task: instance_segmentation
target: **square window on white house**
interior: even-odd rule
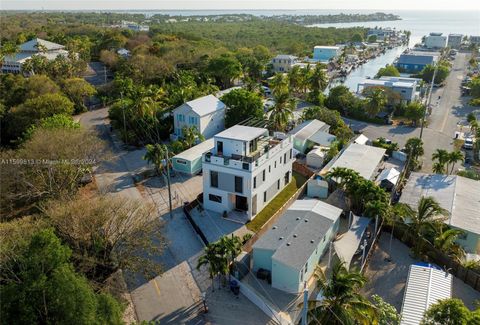
[[[209,200],[213,202],[222,203],[222,197],[217,195],[209,194]]]

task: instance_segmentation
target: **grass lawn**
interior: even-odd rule
[[[306,182],[307,178],[293,171],[293,179],[273,200],[269,202],[255,218],[250,222],[246,224],[246,227],[253,232],[257,232],[274,214],[276,212],[282,207],[284,203],[288,201],[301,186]]]

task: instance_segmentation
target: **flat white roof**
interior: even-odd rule
[[[419,173],[413,172],[410,176],[402,192],[400,202],[410,205],[413,209],[417,208],[419,202],[422,196],[427,197],[431,196],[445,209],[451,214],[445,222],[451,226],[465,230],[480,235],[480,182],[463,177],[452,175],[430,174]]]
[[[369,138],[362,134],[360,134],[354,141],[354,143],[361,144],[361,145],[365,145],[369,140]]]
[[[337,50],[341,48],[338,46],[314,46],[314,49],[318,48],[321,49],[333,49]]]
[[[365,86],[371,85],[372,86],[379,86],[392,87],[413,88],[416,86],[416,81],[396,81],[392,80],[372,79],[364,79],[363,83],[361,83]]]
[[[173,158],[182,159],[190,161],[192,161],[198,158],[199,158],[205,153],[213,149],[214,145],[214,140],[215,139],[211,138],[209,139],[204,141],[174,156]]]
[[[235,125],[215,135],[215,138],[220,138],[236,140],[243,141],[250,141],[265,134],[268,134],[268,130],[264,128],[260,128],[241,125]]]
[[[371,179],[377,167],[383,159],[386,149],[354,143],[345,149],[336,161],[332,165],[329,169],[331,170],[337,167],[349,168],[357,172],[366,179]]]
[[[451,298],[452,290],[452,275],[437,268],[423,263],[418,263],[410,266],[409,274],[405,291],[404,296],[401,313],[401,325],[419,325],[426,310],[432,305],[442,299],[446,299]]]

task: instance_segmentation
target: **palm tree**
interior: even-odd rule
[[[370,117],[374,117],[386,106],[387,100],[384,89],[380,87],[370,87],[365,90],[364,93],[367,99],[365,107],[367,112]]]
[[[322,92],[327,88],[329,81],[328,77],[324,69],[324,65],[319,64],[317,65],[316,65],[312,72],[309,76],[308,81],[309,87],[312,92],[314,92],[318,93]]]
[[[217,253],[218,248],[215,243],[210,243],[205,247],[205,251],[204,255],[200,256],[197,265],[197,271],[204,265],[208,265],[209,276],[212,281],[212,291],[215,291],[214,282],[215,278],[219,272],[219,268],[220,260]]]
[[[470,120],[470,125],[471,131],[474,135],[476,132],[479,128],[479,124],[477,120],[476,119],[471,121]]]
[[[194,145],[197,140],[201,142],[205,140],[205,138],[198,130],[195,126],[186,127],[186,125],[182,130],[183,143],[186,149],[190,148]]]
[[[143,155],[143,159],[150,163],[153,163],[155,167],[155,171],[158,176],[164,170],[165,166],[164,161],[168,154],[168,149],[166,145],[157,143],[158,144],[147,144],[146,147],[146,152],[144,156]]]
[[[450,174],[452,174],[456,163],[464,160],[464,158],[463,154],[459,151],[455,151],[448,154],[448,161],[451,165],[452,164],[450,172]],[[447,171],[448,173],[448,170]]]
[[[463,235],[464,231],[457,229],[448,229],[437,236],[434,240],[434,246],[441,251],[447,253],[450,257],[454,258],[458,262],[462,262],[465,256],[465,252],[463,248],[459,244],[455,243],[459,236]]]
[[[230,281],[230,267],[232,266],[235,259],[240,253],[242,248],[242,242],[239,237],[232,234],[232,237],[226,236],[221,237],[219,241],[217,242],[221,251],[222,251],[225,258],[226,263],[226,267],[222,270],[228,272],[229,278]]]
[[[308,314],[309,324],[327,324],[331,325],[360,324],[373,324],[377,322],[377,314],[375,306],[367,299],[362,296],[359,292],[362,287],[366,284],[367,280],[363,275],[355,271],[349,272],[343,263],[337,263],[332,269],[330,276],[328,279],[318,266],[314,274],[317,279],[317,284],[321,291],[323,298],[321,301],[310,301]]]
[[[434,163],[432,169],[434,173],[439,174],[443,174],[445,173],[445,169],[444,165],[439,162],[435,162],[437,163]]]
[[[448,216],[449,212],[440,206],[440,204],[432,197],[422,197],[419,202],[416,210],[411,209],[408,205],[400,204],[404,212],[405,222],[409,229],[408,234],[414,239],[413,248],[413,252],[417,257],[421,254],[423,247],[423,242],[439,233],[443,224],[444,219]]]
[[[285,93],[288,93],[289,88],[288,79],[283,74],[277,73],[272,79],[269,84],[270,87],[272,91],[272,95],[275,97]]]
[[[285,130],[288,123],[293,117],[293,112],[296,107],[296,103],[295,99],[291,98],[287,90],[281,94],[277,91],[274,91],[274,97],[275,105],[269,109],[269,119],[273,124],[276,130],[281,131]]]
[[[446,150],[442,149],[437,149],[432,155],[432,160],[438,160],[438,163],[437,161],[438,166],[436,167],[437,171],[442,171],[438,173],[443,173],[445,166],[445,164],[447,164],[446,169],[448,172],[449,154]]]
[[[290,89],[293,93],[297,93],[301,90],[303,82],[303,74],[302,69],[299,65],[295,66],[289,71],[288,76],[289,87]]]

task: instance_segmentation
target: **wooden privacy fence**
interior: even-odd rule
[[[454,260],[449,256],[445,254],[423,238],[412,238],[411,234],[407,232],[408,229],[404,226],[396,226],[394,229],[394,236],[408,246],[412,247],[414,241],[423,241],[425,254],[427,255],[429,262],[433,262],[475,289],[480,292],[480,274],[478,271],[466,268],[461,264]],[[385,227],[390,233],[391,227],[385,225]]]

